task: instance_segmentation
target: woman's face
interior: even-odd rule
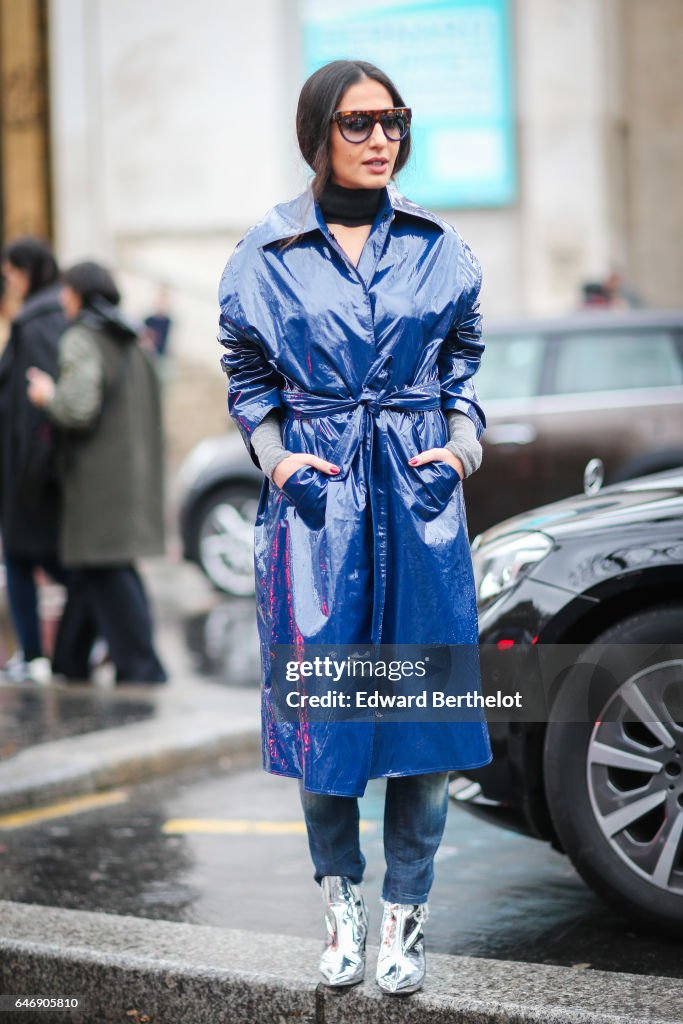
[[[82,307],[82,301],[80,296],[70,286],[66,284],[62,286],[60,293],[60,300],[66,316],[68,320],[72,320],[76,318]]]
[[[2,272],[7,284],[7,291],[9,298],[22,303],[28,294],[30,283],[29,273],[25,270],[16,267],[8,260],[4,260],[2,266]]]
[[[341,134],[337,123],[333,121],[330,138],[331,178],[333,183],[349,188],[379,188],[386,185],[391,177],[401,143],[387,140],[380,123],[375,124],[371,135],[365,142],[357,144],[347,142]],[[382,84],[372,79],[366,78],[349,87],[342,96],[337,106],[337,110],[373,110],[394,108],[394,103],[390,93]]]

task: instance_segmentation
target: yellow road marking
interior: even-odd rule
[[[78,796],[54,803],[47,806],[0,815],[0,830],[7,830],[24,827],[39,822],[67,816],[102,807],[125,802],[128,798],[128,793],[124,790],[113,791]]]
[[[243,819],[183,819],[179,818],[167,821],[162,828],[163,833],[195,833],[218,834],[300,834],[306,831],[305,823],[301,821],[263,821]],[[377,827],[374,822],[360,821],[360,832],[374,831]]]

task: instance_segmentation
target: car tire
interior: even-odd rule
[[[206,495],[198,505],[192,519],[193,527],[192,547],[196,554],[197,562],[213,586],[219,591],[235,596],[251,596],[255,593],[253,554],[254,526],[260,493],[259,489],[248,484],[234,483],[215,490]]]
[[[563,848],[584,880],[619,912],[642,926],[682,938],[683,932],[683,712],[683,604],[667,604],[632,615],[605,631],[583,652],[579,661],[597,669],[576,664],[568,673],[555,700],[544,742],[544,783],[551,817]]]

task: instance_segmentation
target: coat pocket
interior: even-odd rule
[[[280,489],[283,493],[292,503],[306,526],[313,530],[319,530],[325,525],[327,496],[327,478],[323,473],[307,465],[300,467],[291,474],[283,484]]]
[[[414,510],[417,515],[424,520],[431,520],[443,511],[457,487],[461,482],[460,474],[450,463],[444,460],[436,460],[414,467],[409,467],[416,478],[414,491],[415,497]]]

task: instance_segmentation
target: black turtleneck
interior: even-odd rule
[[[328,180],[319,198],[319,204],[324,217],[327,222],[351,227],[372,224],[386,192],[385,187],[375,188],[348,188],[334,183]]]

